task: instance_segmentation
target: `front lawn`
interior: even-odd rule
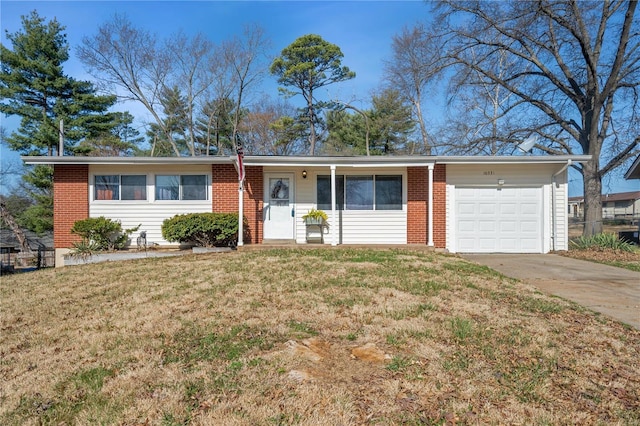
[[[260,250],[95,264],[3,277],[0,286],[0,425],[42,424],[269,425],[458,424],[640,424],[640,332],[561,299],[549,297],[529,286],[457,257],[422,251],[329,248],[305,250]]]

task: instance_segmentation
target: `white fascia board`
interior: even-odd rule
[[[437,157],[436,163],[441,164],[549,164],[566,163],[570,160],[572,162],[583,163],[591,160],[593,156],[587,155],[545,155],[543,156],[441,156]]]
[[[40,164],[55,165],[65,164],[76,165],[92,165],[96,164],[113,165],[192,165],[215,164],[232,164],[232,158],[224,156],[219,157],[215,156],[205,157],[95,157],[73,156],[22,156],[21,159],[25,164],[32,165]]]
[[[300,167],[329,167],[333,166],[346,167],[393,167],[424,166],[435,163],[434,157],[416,156],[378,156],[368,157],[364,156],[342,157],[302,156],[244,156],[245,165],[258,166],[277,166]]]

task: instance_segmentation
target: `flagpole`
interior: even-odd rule
[[[244,208],[243,191],[243,182],[242,179],[239,183],[239,212],[238,235],[238,239],[237,246],[240,247],[244,245],[243,236],[243,212]]]
[[[239,142],[238,142],[236,146],[237,157],[238,175],[239,186],[238,189],[239,214],[238,225],[238,235],[237,246],[240,247],[244,245],[243,236],[243,226],[244,196],[243,198],[244,187],[245,171],[243,158],[244,156],[243,149]]]

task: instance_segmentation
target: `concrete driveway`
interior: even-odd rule
[[[507,276],[525,281],[535,286],[545,293],[556,295],[574,302],[640,329],[640,273],[624,269],[552,254],[543,255],[529,254],[469,254],[461,257],[489,267]]]

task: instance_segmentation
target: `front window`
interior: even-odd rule
[[[112,200],[146,200],[146,175],[96,175],[94,182],[94,199],[99,201]]]
[[[376,210],[402,210],[402,176],[375,176],[375,194]]]
[[[156,175],[155,200],[207,200],[207,180],[206,175]]]
[[[374,193],[373,176],[347,176],[346,179],[345,190],[346,208],[349,210],[373,210],[374,200]]]
[[[336,175],[336,210],[402,210],[403,191],[401,175],[378,175],[352,176]],[[331,210],[331,177],[326,175],[319,175],[317,179],[317,209]]]
[[[95,176],[94,189],[94,200],[119,200],[119,175],[102,175],[100,176]]]
[[[323,210],[332,210],[331,199],[331,177],[322,175],[317,177],[317,201],[318,209]],[[336,210],[344,210],[344,176],[336,176]]]

